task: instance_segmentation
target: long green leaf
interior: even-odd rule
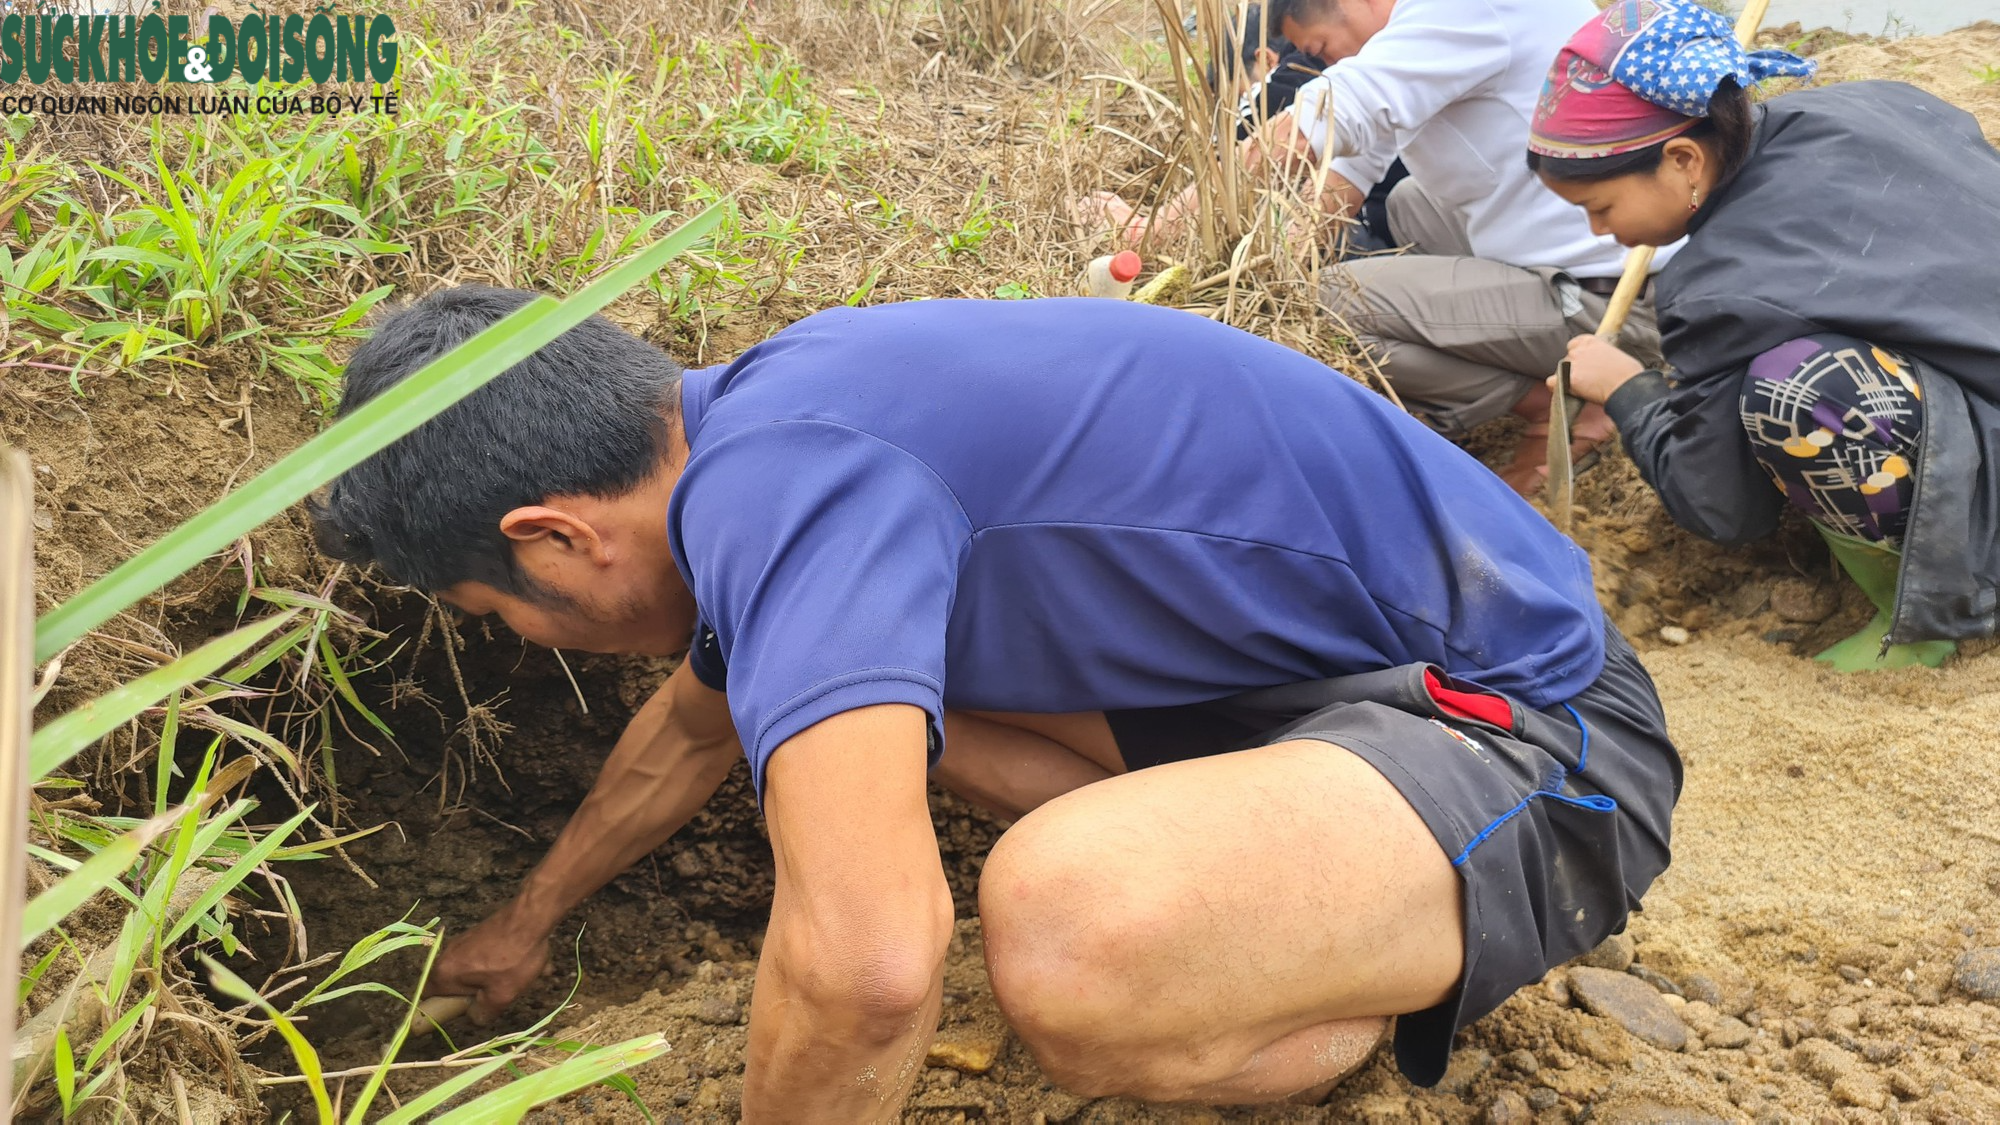
[[[519,1121],[529,1109],[612,1077],[667,1053],[671,1047],[661,1035],[653,1034],[576,1055],[555,1066],[517,1080],[446,1113],[431,1118],[432,1125],[482,1125],[495,1121]],[[418,1102],[410,1102],[399,1111],[382,1119],[381,1125],[404,1125],[421,1119]],[[438,1103],[429,1103],[420,1108],[427,1111]]]
[[[30,777],[37,780],[46,777],[91,744],[175,691],[210,675],[286,623],[292,614],[281,614],[217,638],[165,666],[117,688],[48,723],[34,733],[30,746]]]
[[[561,302],[544,296],[528,303],[349,414],[236,491],[183,524],[73,598],[43,616],[38,623],[35,658],[40,663],[304,497],[318,487],[407,434],[651,276],[715,227],[723,216],[723,204],[718,201],[621,266]]]
[[[219,992],[238,1000],[249,1002],[262,1009],[292,1052],[313,1097],[321,1125],[334,1125],[337,1121],[323,1075],[323,1069],[319,1056],[294,1023],[269,1003],[246,982],[215,960],[204,955],[200,959],[210,973],[212,983]]]
[[[27,903],[23,911],[21,943],[24,947],[56,925],[97,892],[114,883],[129,869],[150,842],[173,825],[183,810],[175,809],[153,819],[114,840],[56,883]]]
[[[161,945],[170,947],[176,942],[230,892],[238,886],[310,816],[316,806],[308,806],[295,816],[267,834],[239,860],[214,880],[210,884],[164,936]]]
[[[94,1070],[105,1054],[123,1038],[135,1025],[157,998],[157,990],[148,993],[104,1031],[87,1056],[83,1068],[86,1072]]]
[[[379,1119],[376,1125],[412,1125],[423,1120],[426,1114],[505,1067],[513,1060],[511,1056],[503,1055],[460,1072],[444,1082],[427,1090],[416,1098],[405,1103],[397,1110]],[[490,1118],[487,1120],[507,1120],[504,1118]]]

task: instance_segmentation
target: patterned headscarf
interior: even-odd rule
[[[1544,156],[1563,158],[1599,158],[1637,151],[1692,129],[1708,112],[1710,99],[1725,77],[1746,89],[1774,76],[1811,77],[1817,64],[1778,50],[1744,51],[1726,18],[1690,0],[1619,0],[1585,24],[1561,51],[1550,70],[1532,122],[1529,150]]]

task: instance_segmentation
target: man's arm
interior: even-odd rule
[[[549,852],[524,882],[515,898],[482,923],[449,942],[437,958],[427,991],[433,995],[473,995],[473,1018],[490,1019],[541,973],[548,961],[547,936],[567,912],[621,872],[665,842],[712,797],[740,753],[724,695],[701,684],[684,662],[632,719],[603,766],[590,791]]]
[[[765,802],[777,873],[776,895],[755,986],[742,1106],[746,1120],[837,1121],[893,1120],[923,1065],[941,1007],[943,963],[952,931],[953,907],[930,817],[926,788],[926,715],[917,707],[893,703],[841,713],[812,726],[777,748],[767,766]]]
[[[1330,160],[1317,154],[1307,133],[1301,128],[1293,111],[1288,110],[1266,121],[1259,132],[1244,140],[1239,146],[1245,166],[1255,171],[1267,159],[1284,175],[1315,190],[1315,201],[1321,212],[1336,216],[1358,214],[1368,192],[1330,168]]]

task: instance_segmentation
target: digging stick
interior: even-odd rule
[[[419,1003],[418,1018],[411,1028],[411,1035],[419,1037],[429,1035],[441,1025],[452,1021],[467,1013],[473,998],[464,996],[432,996]]]
[[[1546,488],[1551,520],[1565,535],[1572,531],[1574,474],[1570,452],[1572,427],[1581,407],[1570,392],[1570,365],[1567,359],[1561,362],[1555,375],[1547,458],[1549,473]],[[1656,248],[1638,245],[1628,252],[1619,280],[1595,334],[1607,342],[1615,341],[1650,274]],[[1748,0],[1734,27],[1737,40],[1746,47],[1755,39],[1771,0]]]
[[[34,687],[34,474],[25,453],[0,447],[0,952],[0,997],[13,997],[20,969],[20,912],[28,871],[28,698]],[[14,1005],[11,998],[0,1020],[0,1059],[14,1058]],[[0,1107],[14,1104],[14,1067],[0,1066]]]
[[[0,1060],[11,1060],[14,1053],[16,987],[21,950],[20,935],[25,882],[27,791],[25,766],[31,734],[30,697],[33,684],[33,478],[27,456],[17,451],[0,448],[0,995],[10,998],[0,1018]],[[12,1066],[0,1066],[0,1107],[12,1105]]]

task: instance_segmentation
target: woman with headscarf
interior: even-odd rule
[[[2000,199],[2000,157],[1969,114],[1902,82],[1859,82],[1796,90],[1753,105],[1747,91],[1770,76],[1810,77],[1814,65],[1779,51],[1745,52],[1722,17],[1681,0],[1620,0],[1579,30],[1556,60],[1534,118],[1528,161],[1544,182],[1626,246],[1689,240],[1655,280],[1667,374],[1590,337],[1571,343],[1575,393],[1606,406],[1640,472],[1678,524],[1719,543],[1738,544],[1771,534],[1787,501],[1808,517],[1879,612],[1863,631],[1819,655],[1843,671],[1942,662],[1962,639],[1994,633],[2000,580]]]

